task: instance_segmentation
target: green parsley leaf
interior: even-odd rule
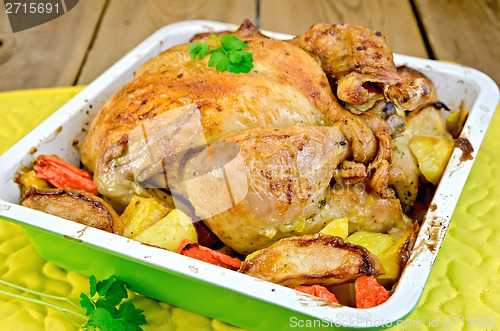
[[[127,284],[113,276],[107,279],[98,282],[94,276],[91,276],[89,280],[89,296],[81,292],[79,302],[82,309],[85,310],[85,315],[81,310],[75,311],[51,302],[50,306],[57,308],[63,314],[71,320],[67,313],[78,316],[85,320],[81,328],[85,330],[116,331],[142,331],[141,326],[147,323],[143,310],[136,308],[133,303],[134,299],[126,300],[128,297]],[[75,299],[50,295],[25,288],[21,286],[4,281],[0,279],[1,284],[18,289],[22,289],[33,294],[36,294],[43,298],[48,296],[52,299],[70,303],[75,305]],[[45,305],[49,303],[41,299],[33,298],[29,298],[29,301]],[[1,293],[20,298],[24,297],[13,293],[11,294],[7,291]]]
[[[229,57],[232,63],[236,63],[245,62],[251,61],[252,54],[248,52],[244,51],[234,51],[229,54]]]
[[[142,313],[143,313],[143,310],[136,308],[133,302],[136,299],[131,299],[131,300],[124,302],[121,306],[120,304],[119,312],[120,318],[125,321],[139,325],[143,325],[147,323],[145,317]]]
[[[147,323],[142,310],[135,307],[133,303],[134,299],[123,301],[128,298],[127,286],[125,282],[113,276],[96,283],[95,278],[90,281],[90,289],[93,294],[90,298],[82,293],[80,297],[81,298],[80,305],[87,311],[86,315],[90,317],[83,328],[87,330],[91,330],[96,328],[102,331],[109,331],[113,330],[120,331],[139,331],[143,329],[139,326]]]
[[[79,303],[80,303],[80,306],[86,310],[86,316],[90,316],[95,309],[95,306],[91,299],[86,295],[83,293],[81,293],[80,297],[81,299]]]
[[[223,53],[219,52],[213,52],[209,60],[208,65],[209,67],[213,67],[214,66],[225,58],[225,56]]]
[[[199,42],[195,42],[197,43],[192,43],[188,45],[188,50],[190,50],[190,57],[193,59],[201,59],[206,56],[207,53],[209,49],[209,45],[205,43]]]
[[[114,305],[109,301],[106,299],[100,298],[95,301],[95,306],[98,308],[103,308],[109,312],[113,317],[116,317],[118,314],[118,310],[116,307],[116,305]]]
[[[224,58],[217,62],[217,63],[215,66],[217,70],[222,71],[228,70],[231,64],[230,60],[226,57],[224,57]]]
[[[111,277],[103,281],[97,284],[98,292],[101,297],[105,297],[107,301],[108,301],[114,306],[118,305],[120,302],[128,296],[126,288],[126,284],[121,280],[119,280],[115,277]],[[102,282],[102,287],[99,286]]]
[[[85,330],[89,329],[89,325],[90,326],[96,327],[102,329],[111,327],[113,323],[114,319],[108,311],[104,308],[99,307],[95,309],[95,310],[89,318],[87,322],[83,327],[84,331]]]
[[[211,55],[208,63],[209,67],[214,67],[218,70],[223,71],[227,70],[234,73],[248,73],[253,67],[253,54],[244,50],[250,47],[234,35],[223,35],[220,39],[216,36],[213,33],[210,38],[212,40],[220,47],[211,49],[208,44],[199,42],[188,44],[188,50],[190,50],[190,57],[193,59],[202,59],[209,51]]]
[[[235,73],[248,73],[253,67],[254,66],[250,66],[244,63],[230,63],[227,68],[228,70],[229,71]]]
[[[93,297],[97,292],[97,281],[95,276],[93,275],[91,275],[89,279],[90,291],[90,296]]]
[[[220,40],[220,45],[227,50],[237,50],[245,48],[249,48],[249,46],[234,35],[223,35]]]

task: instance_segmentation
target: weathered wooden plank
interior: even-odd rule
[[[479,69],[487,74],[500,85],[500,1],[482,0],[450,0],[446,1],[424,0],[414,0],[433,51],[437,59],[452,61]]]
[[[86,0],[80,1],[77,6],[65,14],[51,21],[36,27],[16,33],[12,33],[4,7],[0,5],[0,91],[31,88],[72,85],[74,82],[93,35],[94,30],[106,0]]]
[[[92,48],[78,80],[78,84],[86,84],[93,80],[125,54],[159,28],[171,23],[184,20],[203,19],[239,24],[246,18],[255,20],[255,1],[229,0],[144,0],[139,2],[135,0],[111,0]]]
[[[294,0],[283,1],[279,0],[261,0],[261,27],[264,29],[292,34],[296,35],[302,33],[312,25],[319,22],[330,23],[347,23],[363,25],[382,32],[394,52],[421,57],[429,57],[409,1],[393,0]]]

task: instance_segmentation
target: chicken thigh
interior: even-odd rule
[[[189,161],[185,169],[185,181],[187,188],[187,194],[196,212],[216,235],[219,239],[238,252],[247,254],[267,246],[284,237],[306,233],[316,233],[324,227],[326,221],[316,216],[324,206],[324,201],[334,171],[339,163],[350,154],[350,147],[337,124],[325,127],[297,125],[285,128],[272,127],[249,129],[226,136],[220,141],[235,143],[239,148],[238,155],[233,158],[234,162],[225,166],[225,177],[212,172],[212,176],[205,176],[198,181],[189,179],[195,174],[208,173],[213,160],[220,159],[224,160],[228,149],[226,144],[213,147],[210,152],[202,152]]]

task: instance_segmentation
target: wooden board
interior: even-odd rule
[[[204,19],[239,24],[246,18],[255,20],[255,1],[231,0],[143,0],[139,2],[135,0],[111,0],[105,14],[95,42],[83,67],[82,73],[78,80],[78,84],[87,84],[98,76],[134,47],[158,29],[168,24],[184,20]]]
[[[382,32],[394,52],[426,58],[428,55],[409,1],[393,0],[292,0],[285,1],[279,0],[261,0],[261,28],[269,30],[293,34],[300,34],[307,30],[313,24],[321,22],[326,23],[347,23],[363,25]]]
[[[11,30],[4,6],[0,4],[0,91],[31,88],[73,85],[81,64],[91,40],[95,28],[106,0],[86,0],[80,2],[75,8],[63,15],[49,22],[33,28],[15,33]]]
[[[414,0],[419,12],[431,46],[437,59],[452,61],[475,68],[484,72],[494,79],[500,85],[500,5],[499,1],[475,0],[450,0],[446,1],[424,0]]]

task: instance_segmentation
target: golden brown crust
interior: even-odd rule
[[[219,37],[223,35],[233,34],[237,36],[238,38],[242,39],[269,38],[261,33],[259,29],[248,19],[245,19],[244,21],[236,31],[232,32],[233,31],[209,32],[197,34],[191,39],[191,42],[196,42],[205,41],[210,38],[212,34]]]
[[[293,40],[306,50],[319,57],[325,71],[338,79],[349,72],[355,71],[361,74],[376,75],[382,77],[393,78],[397,79],[396,68],[393,62],[392,50],[388,47],[385,39],[380,32],[369,29],[363,26],[348,24],[339,24],[335,25],[327,24],[316,24],[306,32]]]
[[[331,113],[345,112],[333,95],[328,79],[316,61],[303,50],[284,41],[267,38],[248,32],[243,33],[239,36],[248,44],[254,60],[254,68],[249,74],[239,74],[226,71],[222,72],[213,67],[208,66],[209,55],[200,60],[190,59],[186,44],[175,46],[148,61],[136,72],[135,79],[124,87],[103,106],[93,122],[81,149],[83,165],[94,172],[98,156],[108,147],[112,145],[142,122],[181,106],[192,104],[200,104],[201,122],[208,142],[214,141],[230,133],[253,127],[270,126],[286,126],[295,124],[314,125],[328,125],[334,117]],[[215,48],[214,42],[209,39],[208,44]]]
[[[361,246],[346,243],[339,237],[321,234],[311,235],[282,239],[268,248],[261,251],[250,260],[243,263],[240,272],[268,281],[282,285],[288,286],[322,284],[326,286],[345,282],[356,278],[362,275],[379,275],[384,272],[381,264],[375,256]]]
[[[351,104],[358,105],[385,97],[400,107],[406,110],[413,110],[428,102],[431,98],[432,89],[428,80],[423,77],[410,77],[406,80],[400,76],[393,61],[392,52],[381,33],[360,25],[346,24],[333,25],[329,24],[316,24],[303,34],[294,38],[292,42],[318,57],[325,72],[337,81],[337,95],[339,99]]]
[[[71,189],[42,189],[30,188],[20,200],[21,205],[69,220],[100,229],[105,231],[119,234],[123,234],[123,225],[121,220],[118,215],[109,204],[102,199],[90,193],[81,190]]]
[[[335,168],[350,152],[350,144],[342,144],[344,137],[338,126],[325,127],[296,125],[285,128],[257,128],[245,130],[224,137],[221,146],[234,144],[239,147],[238,155],[231,164],[225,166],[225,170],[230,179],[232,195],[235,201],[226,208],[227,200],[223,199],[227,191],[226,185],[218,185],[218,176],[208,176],[204,181],[205,185],[198,186],[197,182],[186,181],[189,198],[197,213],[209,227],[224,243],[240,253],[247,254],[270,245],[281,238],[301,234],[317,233],[324,225],[324,220],[311,218],[319,213],[323,206],[319,203],[328,189]],[[185,177],[192,173],[205,173],[199,169],[201,165],[211,166],[211,159],[217,159],[225,150],[218,151],[212,144],[211,155],[206,150],[191,160],[185,170]],[[213,195],[221,196],[221,200],[214,200]]]

